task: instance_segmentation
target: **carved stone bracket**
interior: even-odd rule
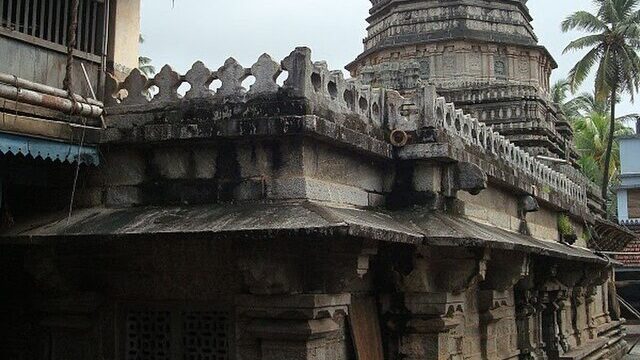
[[[444,187],[445,196],[453,197],[457,191],[466,191],[473,195],[477,195],[488,186],[488,176],[480,167],[474,164],[465,162],[459,162],[454,165],[449,166]]]
[[[370,261],[373,256],[377,255],[378,251],[378,243],[373,241],[369,242],[366,242],[363,246],[361,251],[357,258],[357,275],[361,278],[365,276],[368,273],[370,265]]]
[[[352,298],[347,294],[332,295],[322,294],[304,294],[285,296],[255,296],[251,295],[241,296],[238,300],[238,317],[247,321],[246,332],[256,339],[260,340],[261,359],[304,359],[329,358],[336,341],[340,336],[340,332],[344,330],[336,318],[348,315],[348,309]]]
[[[447,293],[453,295],[460,295],[473,284],[484,279],[486,272],[486,258],[482,255],[471,252],[467,249],[455,248],[428,248],[424,247],[416,250],[413,260],[413,269],[409,274],[402,276],[399,286],[401,291],[412,293]]]

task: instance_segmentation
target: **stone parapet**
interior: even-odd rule
[[[310,50],[299,47],[279,65],[265,54],[249,70],[231,59],[215,73],[198,61],[184,77],[166,67],[151,81],[135,70],[121,85],[112,79],[110,95],[125,89],[126,96],[114,97],[107,101],[111,131],[105,140],[111,143],[146,141],[180,140],[200,138],[287,135],[308,131],[327,135],[338,143],[351,143],[361,151],[389,157],[391,143],[401,147],[411,143],[429,143],[438,142],[436,133],[440,132],[452,137],[450,150],[459,153],[468,151],[495,159],[506,171],[492,172],[488,175],[504,182],[512,171],[533,179],[532,186],[521,189],[537,196],[556,192],[578,204],[587,204],[586,189],[563,174],[550,168],[481,121],[466,114],[436,94],[434,86],[422,88],[410,97],[401,96],[397,91],[363,85],[356,80],[345,80],[340,72],[330,71],[324,62],[311,62]],[[255,76],[255,82],[247,92],[241,82],[249,76]],[[184,81],[192,87],[183,97],[179,95],[177,89]],[[275,81],[282,70],[288,71],[289,75],[282,86]],[[221,87],[214,93],[209,86],[215,78],[221,81]],[[385,140],[390,132],[394,136],[407,134],[407,139]],[[159,91],[150,98],[145,93],[155,85]],[[553,199],[543,196],[548,201]]]

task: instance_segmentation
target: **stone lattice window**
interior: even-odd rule
[[[183,358],[186,360],[224,360],[229,359],[229,336],[230,332],[229,319],[229,315],[225,312],[208,311],[206,312],[185,312],[182,317],[183,329],[182,337],[183,341]]]
[[[124,317],[124,360],[230,360],[231,322],[231,314],[227,311],[206,309],[206,310],[182,308],[178,307],[167,307],[141,310],[133,309],[126,311]]]
[[[133,360],[151,359],[156,360],[171,360],[171,347],[172,343],[171,334],[171,317],[169,312],[165,311],[130,311],[126,317],[126,360]]]

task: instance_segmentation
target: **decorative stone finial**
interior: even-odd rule
[[[222,84],[217,93],[218,97],[225,97],[236,96],[244,94],[246,90],[242,85],[242,81],[250,74],[233,58],[228,58],[222,67],[217,70],[218,78],[221,80]]]
[[[144,93],[147,89],[148,81],[147,77],[137,68],[132,70],[128,77],[124,80],[123,87],[128,93],[127,97],[123,99],[122,103],[126,105],[133,105],[144,104],[148,103],[148,99],[145,93]]]
[[[249,93],[251,95],[260,95],[278,92],[279,87],[276,82],[277,78],[282,72],[281,66],[276,62],[265,52],[252,67],[251,72],[256,79],[255,83],[251,86]]]
[[[155,77],[153,81],[160,91],[155,95],[152,101],[156,103],[161,102],[171,102],[181,99],[177,92],[182,82],[181,76],[176,72],[169,65],[165,65]]]
[[[185,99],[202,98],[209,98],[213,97],[213,92],[208,88],[213,80],[212,72],[201,61],[197,61],[187,73],[185,76],[186,81],[191,85],[191,89],[185,94]]]

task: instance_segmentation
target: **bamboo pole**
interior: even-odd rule
[[[32,82],[12,75],[0,72],[0,82],[10,86],[16,86],[21,89],[31,90],[40,93],[58,97],[69,98],[69,93],[64,90],[46,85]],[[93,99],[83,97],[77,94],[73,94],[76,101],[96,106],[103,107],[103,103]]]
[[[100,117],[104,110],[99,106],[82,102],[72,101],[71,99],[52,95],[40,93],[32,90],[20,88],[13,86],[0,83],[0,97],[32,105],[41,106],[50,109],[72,114],[94,118]]]

